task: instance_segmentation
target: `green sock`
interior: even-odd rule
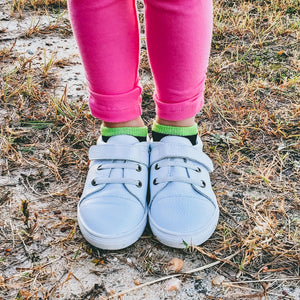
[[[198,133],[198,128],[196,123],[193,124],[195,125],[188,127],[182,127],[163,125],[159,124],[156,122],[154,122],[152,128],[153,131],[164,134],[169,135],[185,136],[194,135]]]
[[[135,137],[140,141],[146,141],[147,139],[147,135],[148,131],[146,126],[140,127],[125,127],[111,128],[103,126],[101,126],[101,132],[103,141],[106,142],[111,136],[122,135],[130,135]]]
[[[158,124],[159,123],[154,122],[152,128],[152,137],[154,141],[159,141],[164,137],[170,135],[180,136],[188,138],[194,146],[196,142],[198,131],[198,127],[196,123],[195,122],[193,126],[185,127],[170,126]]]

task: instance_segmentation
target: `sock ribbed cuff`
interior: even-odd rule
[[[182,127],[172,126],[162,125],[155,122],[154,121],[152,128],[153,131],[163,134],[168,135],[187,136],[196,135],[198,134],[198,127],[196,123],[192,126],[188,127]]]
[[[139,137],[147,137],[148,131],[146,126],[142,127],[126,127],[110,128],[103,126],[101,126],[101,132],[102,136],[111,137],[109,136],[124,135],[129,135]]]

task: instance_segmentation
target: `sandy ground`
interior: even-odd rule
[[[167,263],[171,258],[177,257],[184,261],[183,272],[208,265],[216,260],[196,250],[178,250],[165,247],[155,240],[148,227],[141,239],[129,248],[119,251],[103,251],[92,247],[85,242],[77,226],[76,207],[84,182],[84,172],[74,172],[60,180],[53,180],[50,168],[43,164],[43,155],[49,153],[48,149],[41,147],[38,161],[23,158],[26,166],[13,168],[6,173],[7,161],[1,158],[2,174],[0,181],[1,201],[0,252],[0,299],[100,299],[114,295],[132,288],[137,288],[121,297],[121,299],[229,299],[300,299],[300,290],[295,281],[287,282],[286,277],[297,277],[297,273],[279,274],[276,281],[270,281],[274,288],[265,295],[261,283],[245,284],[235,287],[232,282],[255,280],[246,273],[241,273],[223,261],[218,265],[202,271],[179,277],[179,289],[171,291],[166,291],[166,280],[140,288],[136,283],[143,284],[170,274],[166,269]],[[32,62],[33,68],[45,60],[50,60],[52,55],[56,61],[68,62],[62,66],[55,65],[53,71],[58,80],[48,89],[53,97],[61,97],[66,86],[68,102],[73,103],[79,100],[83,102],[87,101],[86,83],[76,44],[71,34],[42,34],[31,37],[21,36],[37,21],[40,27],[46,27],[57,22],[57,15],[41,16],[29,10],[24,12],[24,18],[20,19],[11,13],[8,2],[1,0],[0,25],[3,30],[1,34],[1,48],[12,46],[15,40],[14,51],[25,59],[33,57],[41,58]],[[264,191],[261,187],[243,190],[241,186],[234,197],[250,197],[260,199],[268,196],[269,191]],[[28,200],[30,213],[29,224],[35,227],[31,239],[24,228],[24,217],[19,209],[23,200]],[[234,189],[226,190],[226,185],[219,183],[219,196],[225,201],[235,193]],[[141,70],[141,82],[151,90],[153,86],[151,74]],[[97,121],[96,126],[87,132],[87,138],[93,143],[100,132]],[[145,120],[149,121],[154,115],[154,106],[145,102]],[[6,127],[5,120],[9,112],[3,105],[0,109],[0,126]],[[66,12],[61,18],[66,25],[66,30],[70,30]],[[44,187],[42,191],[36,188],[40,177]],[[213,235],[210,243],[218,242],[218,235]],[[223,179],[221,175],[213,178],[213,183]],[[145,50],[145,43],[142,34],[141,47]],[[298,211],[293,211],[294,219],[298,216]],[[6,64],[6,70],[15,66]],[[271,273],[265,280],[274,278]],[[226,214],[222,213],[222,219],[226,218]],[[238,211],[235,220],[239,221]],[[56,146],[61,145],[58,139]],[[229,255],[236,254],[233,250]],[[43,180],[49,176],[50,180]],[[241,213],[240,220],[244,218]],[[233,258],[234,263],[239,262]]]

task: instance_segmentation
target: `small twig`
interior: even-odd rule
[[[18,38],[22,38],[26,36],[23,34],[19,35],[10,37],[9,36],[1,38],[0,41],[3,42],[7,41],[14,40],[16,41]]]
[[[249,290],[260,294],[263,293],[264,296],[266,294],[263,292],[260,292],[257,290],[249,287],[239,286],[232,284],[225,284],[225,282],[223,282],[222,285],[228,287],[235,288],[243,290]],[[231,294],[229,298],[231,299],[240,298],[245,298],[247,299],[252,298],[248,296],[250,295],[233,294],[235,293]],[[267,291],[265,292],[269,295],[278,296],[276,297],[282,296],[282,295],[275,293]],[[295,299],[289,296],[284,296],[287,297],[290,299]],[[258,294],[253,294],[256,295]],[[226,299],[228,298],[223,298]]]
[[[26,185],[24,181],[25,181],[25,179],[28,186],[32,191],[33,193],[34,191],[34,194],[41,196],[41,194],[36,191],[33,186],[31,186],[30,182],[29,184],[28,176],[26,176],[24,180],[23,182],[22,180],[23,187],[24,186],[27,190],[28,192],[28,189]]]
[[[244,281],[230,282],[224,281],[224,283],[229,284],[240,284],[253,283],[270,282],[279,281],[296,280],[300,280],[300,277],[289,277],[285,278],[281,278],[267,279],[256,280]]]
[[[63,273],[60,277],[58,281],[56,281],[56,282],[46,294],[46,295],[45,299],[49,299],[49,298],[51,295],[55,290],[59,284],[59,283],[64,276],[68,273],[68,271],[66,268]]]
[[[203,249],[197,246],[191,246],[195,249],[204,255],[212,259],[214,259],[224,263],[226,263],[236,268],[240,268],[238,266],[230,261],[229,261],[225,258],[226,259],[219,258],[212,254],[204,251]],[[234,254],[236,255],[242,251],[240,249],[239,251]]]
[[[230,127],[237,135],[238,133],[238,132],[236,128],[228,121],[224,115],[219,109],[216,105],[215,107],[217,111],[221,117]]]
[[[44,264],[44,265],[33,267],[32,269],[23,271],[23,272],[15,274],[5,279],[5,281],[7,281],[11,279],[16,277],[20,277],[27,273],[31,273],[39,269],[40,270],[53,263],[61,259],[63,257],[60,257],[56,259]]]
[[[22,237],[20,233],[17,233],[22,242],[23,248],[25,251],[27,257],[30,257],[30,253],[25,243],[23,238]]]
[[[110,299],[121,296],[128,293],[156,283],[169,279],[197,272],[210,268],[221,263],[223,261],[218,261],[211,263],[188,271],[163,277],[146,283],[140,285],[118,293],[113,295],[114,296],[109,296],[105,299]],[[237,252],[225,258],[224,261],[228,262],[227,261],[232,258],[240,252],[240,251]]]
[[[4,187],[13,186],[14,187],[18,185],[15,183],[3,183],[5,184],[0,184],[0,187]]]

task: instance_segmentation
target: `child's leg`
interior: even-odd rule
[[[108,122],[124,122],[138,118],[141,114],[141,89],[138,83],[139,41],[139,32],[135,1],[133,0],[68,0],[69,11],[74,34],[76,38],[85,70],[90,90],[90,107],[93,115],[102,120]],[[136,126],[134,123],[129,126]]]
[[[171,247],[183,248],[188,244],[198,245],[207,240],[216,228],[219,212],[217,201],[211,186],[209,175],[213,168],[210,158],[203,153],[201,140],[197,135],[198,130],[193,118],[203,105],[204,86],[209,56],[212,30],[212,5],[211,0],[145,0],[145,11],[146,29],[149,57],[156,85],[156,90],[154,97],[156,104],[157,118],[152,131],[154,141],[151,145],[150,162],[150,187],[149,222],[154,235],[163,243]]]
[[[94,116],[103,120],[102,135],[95,146],[92,146],[89,152],[90,165],[84,189],[78,205],[78,222],[83,235],[92,245],[105,249],[120,249],[128,246],[136,241],[143,233],[147,220],[147,209],[146,198],[148,178],[149,144],[141,141],[146,140],[147,130],[140,117],[141,113],[141,89],[138,84],[139,39],[137,14],[134,0],[68,0],[73,30],[77,41],[89,84],[90,94],[90,107]]]
[[[145,0],[145,12],[146,30],[149,58],[156,85],[156,91],[154,97],[156,103],[158,122],[165,125],[173,125],[169,122],[165,122],[162,120],[175,121],[190,119],[183,122],[176,122],[173,126],[186,126],[193,125],[194,120],[193,118],[203,105],[204,86],[210,50],[212,30],[212,0]]]

